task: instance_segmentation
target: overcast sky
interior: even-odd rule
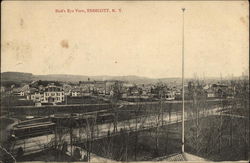
[[[202,76],[216,76],[232,74],[235,76],[240,75],[248,68],[249,40],[248,30],[249,26],[248,3],[241,1],[222,2],[210,1],[197,2],[193,1],[183,2],[145,2],[68,2],[64,1],[58,2],[34,2],[14,1],[2,3],[2,25],[1,38],[2,42],[1,61],[1,72],[10,71],[29,72],[35,74],[67,74],[90,75],[136,75],[156,78],[167,77],[181,77],[182,33],[182,7],[186,7],[185,16],[185,77],[191,77],[195,74]],[[78,9],[82,10],[91,9],[103,9],[101,8],[115,9],[122,12],[96,13],[56,13],[55,9]]]

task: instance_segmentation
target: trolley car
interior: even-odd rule
[[[55,123],[49,122],[44,122],[40,123],[37,123],[21,125],[16,125],[13,129],[11,134],[17,138],[21,138],[20,139],[24,138],[40,136],[49,134],[53,133],[55,125]]]

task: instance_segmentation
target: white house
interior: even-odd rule
[[[165,96],[166,100],[174,100],[175,98],[174,92],[170,91],[167,91]]]
[[[207,92],[207,96],[208,98],[212,98],[215,97],[215,92],[211,89],[209,89],[205,92]]]
[[[81,97],[81,92],[80,88],[75,87],[75,89],[74,87],[71,91],[71,96],[74,97]]]
[[[3,86],[1,86],[1,92],[5,92],[5,87]]]
[[[65,97],[64,92],[62,88],[54,85],[55,84],[50,84],[52,85],[47,86],[45,89],[43,98],[42,103],[60,103],[64,101],[65,101]]]
[[[54,85],[55,84],[48,85],[50,86],[45,87],[44,91],[39,91],[36,89],[31,89],[30,95],[27,96],[27,99],[34,101],[36,103],[60,103],[64,101],[65,101],[65,97],[64,92],[62,88]]]

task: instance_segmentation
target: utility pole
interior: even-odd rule
[[[65,96],[65,93],[64,93],[66,101],[66,105],[68,105],[68,95],[66,94]]]
[[[70,149],[71,157],[73,157],[73,140],[72,142],[73,134],[72,124],[73,125],[72,119],[72,115],[70,115],[70,143],[71,151]]]
[[[222,84],[222,73],[220,71],[220,84]]]
[[[182,34],[182,105],[183,103],[182,108],[182,153],[184,153],[184,113],[185,109],[183,108],[185,108],[184,101],[184,16],[185,8],[182,8],[183,17],[183,21]]]
[[[163,114],[162,101],[162,96],[163,92],[161,95],[160,104],[161,109],[160,107],[161,111],[161,125],[163,128],[164,122]]]

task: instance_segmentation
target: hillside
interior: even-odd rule
[[[3,72],[5,73],[1,73],[1,81],[31,81],[33,77],[32,73],[15,72]]]
[[[1,74],[1,80],[2,82],[7,81],[26,82],[37,80],[43,80],[56,81],[75,82],[91,80],[91,81],[96,80],[102,80],[100,81],[109,80],[119,80],[126,81],[134,83],[153,83],[159,81],[158,79],[154,79],[145,77],[133,76],[134,75],[126,76],[106,76],[108,75],[102,76],[96,76],[76,75],[58,74],[38,75],[34,75],[30,73],[14,72],[4,72],[2,73]]]

